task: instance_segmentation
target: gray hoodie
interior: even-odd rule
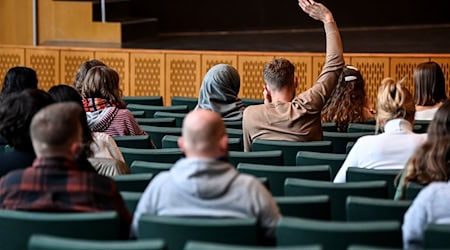
[[[239,173],[231,164],[214,159],[204,158],[187,158],[179,160],[168,172],[162,172],[154,178],[146,189],[141,198],[134,214],[132,229],[137,236],[137,227],[140,216],[145,213],[167,216],[190,216],[246,218],[251,217],[257,218],[269,237],[273,237],[276,224],[281,216],[278,208],[271,195],[258,179],[252,176]]]

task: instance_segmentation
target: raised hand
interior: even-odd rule
[[[299,0],[298,2],[301,9],[311,17],[314,19],[319,20],[325,23],[333,22],[334,20],[332,13],[327,9],[323,4],[315,2],[314,0]]]

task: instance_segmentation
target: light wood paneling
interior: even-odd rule
[[[263,90],[265,83],[263,77],[263,70],[266,63],[274,58],[274,56],[258,56],[244,55],[238,57],[238,70],[241,76],[241,89],[238,97],[245,98],[250,98],[259,99],[263,98]]]
[[[312,75],[313,68],[312,70],[312,58],[308,56],[286,56],[284,57],[290,61],[290,62],[294,64],[295,68],[295,76],[298,80],[297,93],[298,94],[308,89],[312,86],[313,82]]]
[[[94,58],[94,51],[73,51],[61,50],[61,63],[60,67],[61,71],[61,78],[60,82],[71,85],[78,70],[81,65],[85,62],[90,60]]]
[[[202,55],[201,79],[202,82],[204,80],[203,79],[208,70],[214,66],[214,65],[221,64],[228,64],[232,66],[237,69],[238,68],[237,55],[229,55],[225,54],[217,55],[211,55],[205,54],[207,55]],[[242,83],[242,78],[241,80],[241,85]]]
[[[13,67],[18,66],[24,66],[25,64],[25,49],[21,48],[11,48],[5,47],[1,48],[0,46],[0,81],[3,82],[3,80],[8,70]]]
[[[155,52],[131,52],[131,59],[130,63],[131,67],[130,82],[135,83],[130,86],[130,95],[135,96],[164,96],[166,88],[164,82],[165,84],[165,59],[163,53]]]
[[[38,78],[39,82],[38,84],[39,88],[46,90],[55,85],[60,84],[60,50],[56,49],[42,48],[31,49],[33,48],[26,48],[26,66],[33,68],[37,73]]]
[[[0,22],[1,26],[0,33],[0,44],[33,45],[33,35],[32,4],[32,0],[0,0]]]
[[[165,102],[167,105],[171,101],[170,97],[174,96],[197,97],[201,83],[201,55],[193,53],[194,54],[184,54],[170,53],[166,55],[166,89],[164,97]]]
[[[120,79],[120,85],[124,95],[130,95],[130,52],[104,51],[100,51],[102,52],[97,51],[94,55],[95,57],[103,62],[108,66],[116,70],[119,75]]]
[[[405,78],[405,81],[404,86],[408,88],[412,95],[414,90],[413,75],[414,70],[418,64],[429,61],[428,57],[419,58],[411,57],[394,57],[396,58],[391,58],[390,67],[390,76],[395,79],[398,80]]]

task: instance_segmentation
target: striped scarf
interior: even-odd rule
[[[86,113],[87,112],[93,112],[95,111],[102,110],[109,107],[111,107],[115,106],[111,104],[108,99],[96,98],[86,98],[82,100],[83,102],[83,107]]]

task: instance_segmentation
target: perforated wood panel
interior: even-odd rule
[[[365,82],[366,95],[367,95],[371,105],[375,108],[378,90],[379,86],[380,86],[381,82],[384,78],[389,76],[389,58],[367,57],[353,57],[349,60],[351,65],[357,67],[362,75]]]
[[[164,56],[162,53],[131,53],[131,69],[130,82],[134,83],[130,87],[130,95],[135,96],[164,96],[165,90],[165,80],[164,69],[165,65]]]
[[[431,58],[431,61],[433,61],[439,64],[441,67],[443,71],[445,79],[446,79],[446,83],[447,97],[450,97],[450,61],[450,57],[446,57],[442,58]]]
[[[284,57],[289,60],[295,67],[295,76],[298,80],[297,93],[298,94],[308,89],[312,86],[313,82],[312,73],[312,57],[286,56]]]
[[[38,78],[39,82],[38,84],[39,88],[46,90],[55,85],[60,84],[60,63],[59,50],[47,49],[26,49],[26,65],[34,69],[37,73]]]
[[[25,51],[24,49],[14,48],[0,48],[0,79],[1,85],[8,70],[13,67],[17,66],[21,66],[25,65]]]
[[[237,55],[216,55],[206,54],[202,56],[201,79],[202,80],[209,69],[218,64],[228,64],[232,66],[237,69],[238,67],[237,59]]]
[[[418,64],[425,62],[430,60],[427,58],[413,58],[401,57],[397,57],[395,58],[391,58],[390,74],[394,79],[399,80],[405,78],[405,81],[404,86],[408,88],[410,91],[412,95],[414,91],[413,76],[414,71]]]
[[[265,64],[274,58],[273,56],[245,56],[239,56],[238,61],[238,70],[241,76],[241,88],[239,96],[242,98],[250,98],[259,99],[263,98],[263,89],[265,84],[263,77],[263,71]]]
[[[102,61],[108,66],[116,70],[119,75],[120,79],[120,86],[123,92],[123,95],[130,95],[130,62],[129,60],[130,54],[126,52],[114,52],[95,52],[94,57]]]
[[[61,83],[72,85],[76,73],[81,65],[85,62],[90,60],[94,58],[94,52],[86,51],[66,51],[62,50],[60,56],[61,54],[61,67],[60,65],[61,73]]]
[[[165,97],[166,103],[170,103],[170,97],[174,96],[197,97],[199,89],[201,82],[201,56],[198,54],[166,54],[166,86]]]

